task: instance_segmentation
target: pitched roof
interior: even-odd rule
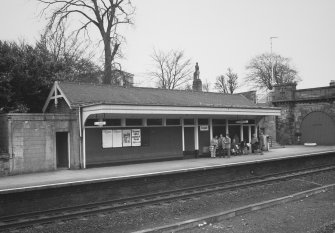
[[[263,107],[258,106],[242,95],[238,94],[227,94],[204,92],[200,92],[176,90],[170,90],[154,88],[146,88],[138,87],[126,88],[107,85],[102,85],[82,83],[58,82],[59,87],[70,103],[71,107],[74,107],[98,104],[128,105],[171,106],[200,107],[212,107],[259,108]]]

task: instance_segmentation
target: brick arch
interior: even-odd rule
[[[320,145],[335,145],[335,122],[331,115],[325,111],[312,111],[307,114],[303,118],[300,125],[301,137],[301,143],[311,142],[315,142]]]

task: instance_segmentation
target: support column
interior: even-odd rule
[[[194,130],[194,140],[196,155],[197,156],[199,152],[199,134],[198,119],[196,118],[193,120],[195,121]]]
[[[229,128],[228,123],[228,119],[226,119],[225,121],[226,125],[225,123],[226,129],[226,135],[229,134]]]
[[[251,131],[251,125],[249,125],[248,128],[248,135],[249,143],[250,143],[252,138]]]
[[[244,141],[243,128],[243,124],[241,124],[240,127],[240,141]]]
[[[209,122],[210,134],[210,142],[213,138],[213,127],[212,118],[209,118]]]
[[[182,150],[184,153],[185,149],[185,143],[184,128],[184,119],[181,119],[182,131]]]
[[[85,170],[86,166],[86,136],[85,127],[83,127],[83,167]]]

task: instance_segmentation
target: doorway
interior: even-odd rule
[[[56,132],[56,163],[57,168],[69,168],[69,145],[68,141],[69,137],[68,138],[69,133],[67,132]]]
[[[318,144],[319,145],[335,145],[335,123],[333,119],[329,116],[326,113],[317,111],[318,112],[312,112],[305,116],[301,124],[301,140],[303,143],[314,142]]]

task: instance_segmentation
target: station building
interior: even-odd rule
[[[164,89],[133,87],[129,88],[95,84],[62,82],[55,82],[45,103],[42,114],[25,115],[5,114],[0,117],[0,121],[8,140],[1,144],[8,147],[8,173],[13,174],[62,168],[70,168],[75,169],[101,165],[177,159],[194,158],[208,155],[208,147],[213,136],[228,134],[231,138],[238,137],[240,141],[250,142],[252,135],[258,132],[258,123],[267,116],[280,116],[280,108],[259,106],[241,94],[226,94],[197,91],[168,90]],[[37,146],[43,149],[38,157],[34,151],[26,148],[43,138],[43,145]],[[37,168],[34,162],[39,161]],[[35,160],[29,160],[33,156]],[[31,165],[25,165],[29,161]]]

